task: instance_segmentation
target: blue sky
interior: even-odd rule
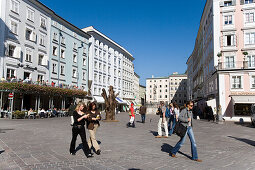
[[[93,1],[85,0],[39,0],[53,10],[59,15],[68,21],[80,28],[92,26],[122,46],[130,52],[135,59],[134,63],[135,67],[135,71],[140,77],[140,84],[145,85],[145,80],[153,75],[156,77],[168,76],[174,72],[184,73],[187,67],[186,62],[193,49],[199,25],[200,20],[206,0],[184,0],[180,1],[166,0],[153,1],[151,0],[100,0]]]

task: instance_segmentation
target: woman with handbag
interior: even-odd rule
[[[193,123],[193,112],[192,114],[193,103],[192,101],[188,101],[186,104],[186,108],[183,109],[180,114],[178,120],[179,118],[179,120],[183,126],[187,127],[186,133],[185,134],[179,141],[172,150],[170,154],[172,157],[176,157],[176,154],[184,143],[186,139],[187,134],[188,135],[191,143],[191,146],[192,160],[199,162],[202,162],[202,160],[198,159],[197,149],[197,145],[196,144],[194,135],[192,127]]]
[[[91,149],[92,145],[93,146],[97,155],[100,155],[101,151],[97,141],[96,138],[96,132],[99,126],[100,126],[99,122],[101,119],[100,112],[97,110],[96,103],[92,102],[91,104],[90,102],[89,109],[87,122],[87,126],[90,136],[88,143],[89,148]]]
[[[87,158],[92,157],[91,151],[88,146],[88,144],[86,139],[85,126],[84,128],[85,123],[85,119],[89,118],[88,117],[83,111],[86,106],[85,105],[83,102],[79,102],[76,107],[76,108],[73,113],[73,117],[74,121],[72,131],[72,138],[70,146],[70,150],[69,150],[71,155],[75,155],[75,145],[78,134],[80,135],[82,142],[85,154]]]
[[[173,104],[173,113],[174,119],[173,120],[172,127],[169,132],[170,137],[171,136],[173,132],[177,121],[178,121],[179,113],[180,112],[179,107],[175,101]]]

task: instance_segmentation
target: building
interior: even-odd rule
[[[120,101],[127,102],[121,99],[130,99],[134,100],[134,91],[133,93],[134,83],[133,79],[134,73],[134,69],[133,62],[134,58],[132,56],[128,51],[105,35],[100,32],[91,26],[82,30],[92,36],[89,40],[90,45],[89,52],[89,80],[92,80],[92,84],[91,89],[93,95],[98,102],[105,102],[101,96],[102,91],[103,87],[108,93],[108,88],[110,85],[114,87],[114,91],[119,94]]]
[[[144,105],[146,100],[146,86],[140,85],[139,86],[139,93],[140,101],[141,105]]]
[[[141,105],[140,95],[139,90],[140,90],[139,86],[139,82],[140,76],[136,73],[134,73],[134,87],[133,91],[134,95],[134,100],[135,98],[134,103],[136,105]]]
[[[14,78],[23,80],[27,78],[33,81],[41,80],[45,80],[45,81],[49,79],[49,67],[48,63],[49,59],[50,36],[51,24],[51,17],[50,10],[46,7],[37,1],[24,0],[20,1],[14,0],[2,0],[0,3],[1,12],[0,15],[0,26],[1,30],[0,43],[1,41],[0,50],[0,55],[1,59],[0,66],[0,75],[6,79],[10,78]]]
[[[187,99],[187,75],[185,74],[179,74],[176,72],[169,76],[169,101],[173,103],[174,102],[175,102],[180,106],[184,105],[186,103]]]
[[[146,81],[146,103],[154,103],[165,102],[169,102],[169,77],[162,77],[154,78],[154,76],[151,77],[153,78],[147,78]]]
[[[55,14],[51,18],[50,49],[50,71],[49,73],[50,77],[49,81],[54,83],[58,86],[65,86],[65,85],[83,89],[87,91],[88,89],[88,52],[89,46],[88,46],[90,35],[73,25],[59,16]]]
[[[207,0],[201,19],[194,49],[187,62],[188,66],[188,74],[189,80],[192,84],[192,99],[197,100],[202,110],[207,103],[214,111],[220,104],[222,108],[222,112],[226,119],[234,117],[236,120],[242,117],[249,116],[251,112],[251,104],[255,103],[255,95],[254,91],[255,87],[255,44],[254,40],[255,30],[255,23],[254,16],[255,4],[253,0],[242,0],[238,1],[230,0]],[[189,74],[193,71],[192,75]]]

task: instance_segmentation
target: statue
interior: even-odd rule
[[[115,96],[114,92],[115,93],[113,89],[113,86],[109,86],[109,94],[107,97],[106,91],[103,87],[102,92],[102,94],[101,94],[105,101],[105,108],[106,116],[106,120],[113,121],[115,120],[115,110],[117,106],[117,102],[115,98],[117,97],[119,93],[118,92]]]

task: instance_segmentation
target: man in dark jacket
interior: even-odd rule
[[[193,103],[192,101],[188,101],[186,104],[186,108],[183,109],[180,114],[178,118],[179,121],[181,121],[181,124],[188,128],[186,133],[179,141],[172,150],[171,152],[171,156],[174,157],[176,157],[176,154],[184,143],[186,139],[187,134],[188,135],[191,142],[191,148],[192,156],[192,160],[199,162],[202,162],[202,160],[198,159],[197,148],[197,146],[195,140],[194,134],[192,129],[193,123],[193,112],[192,114]]]
[[[146,115],[145,117],[146,113],[146,108],[147,110],[146,106],[142,105],[139,110],[140,110],[141,117],[142,123],[145,123],[145,119]]]

